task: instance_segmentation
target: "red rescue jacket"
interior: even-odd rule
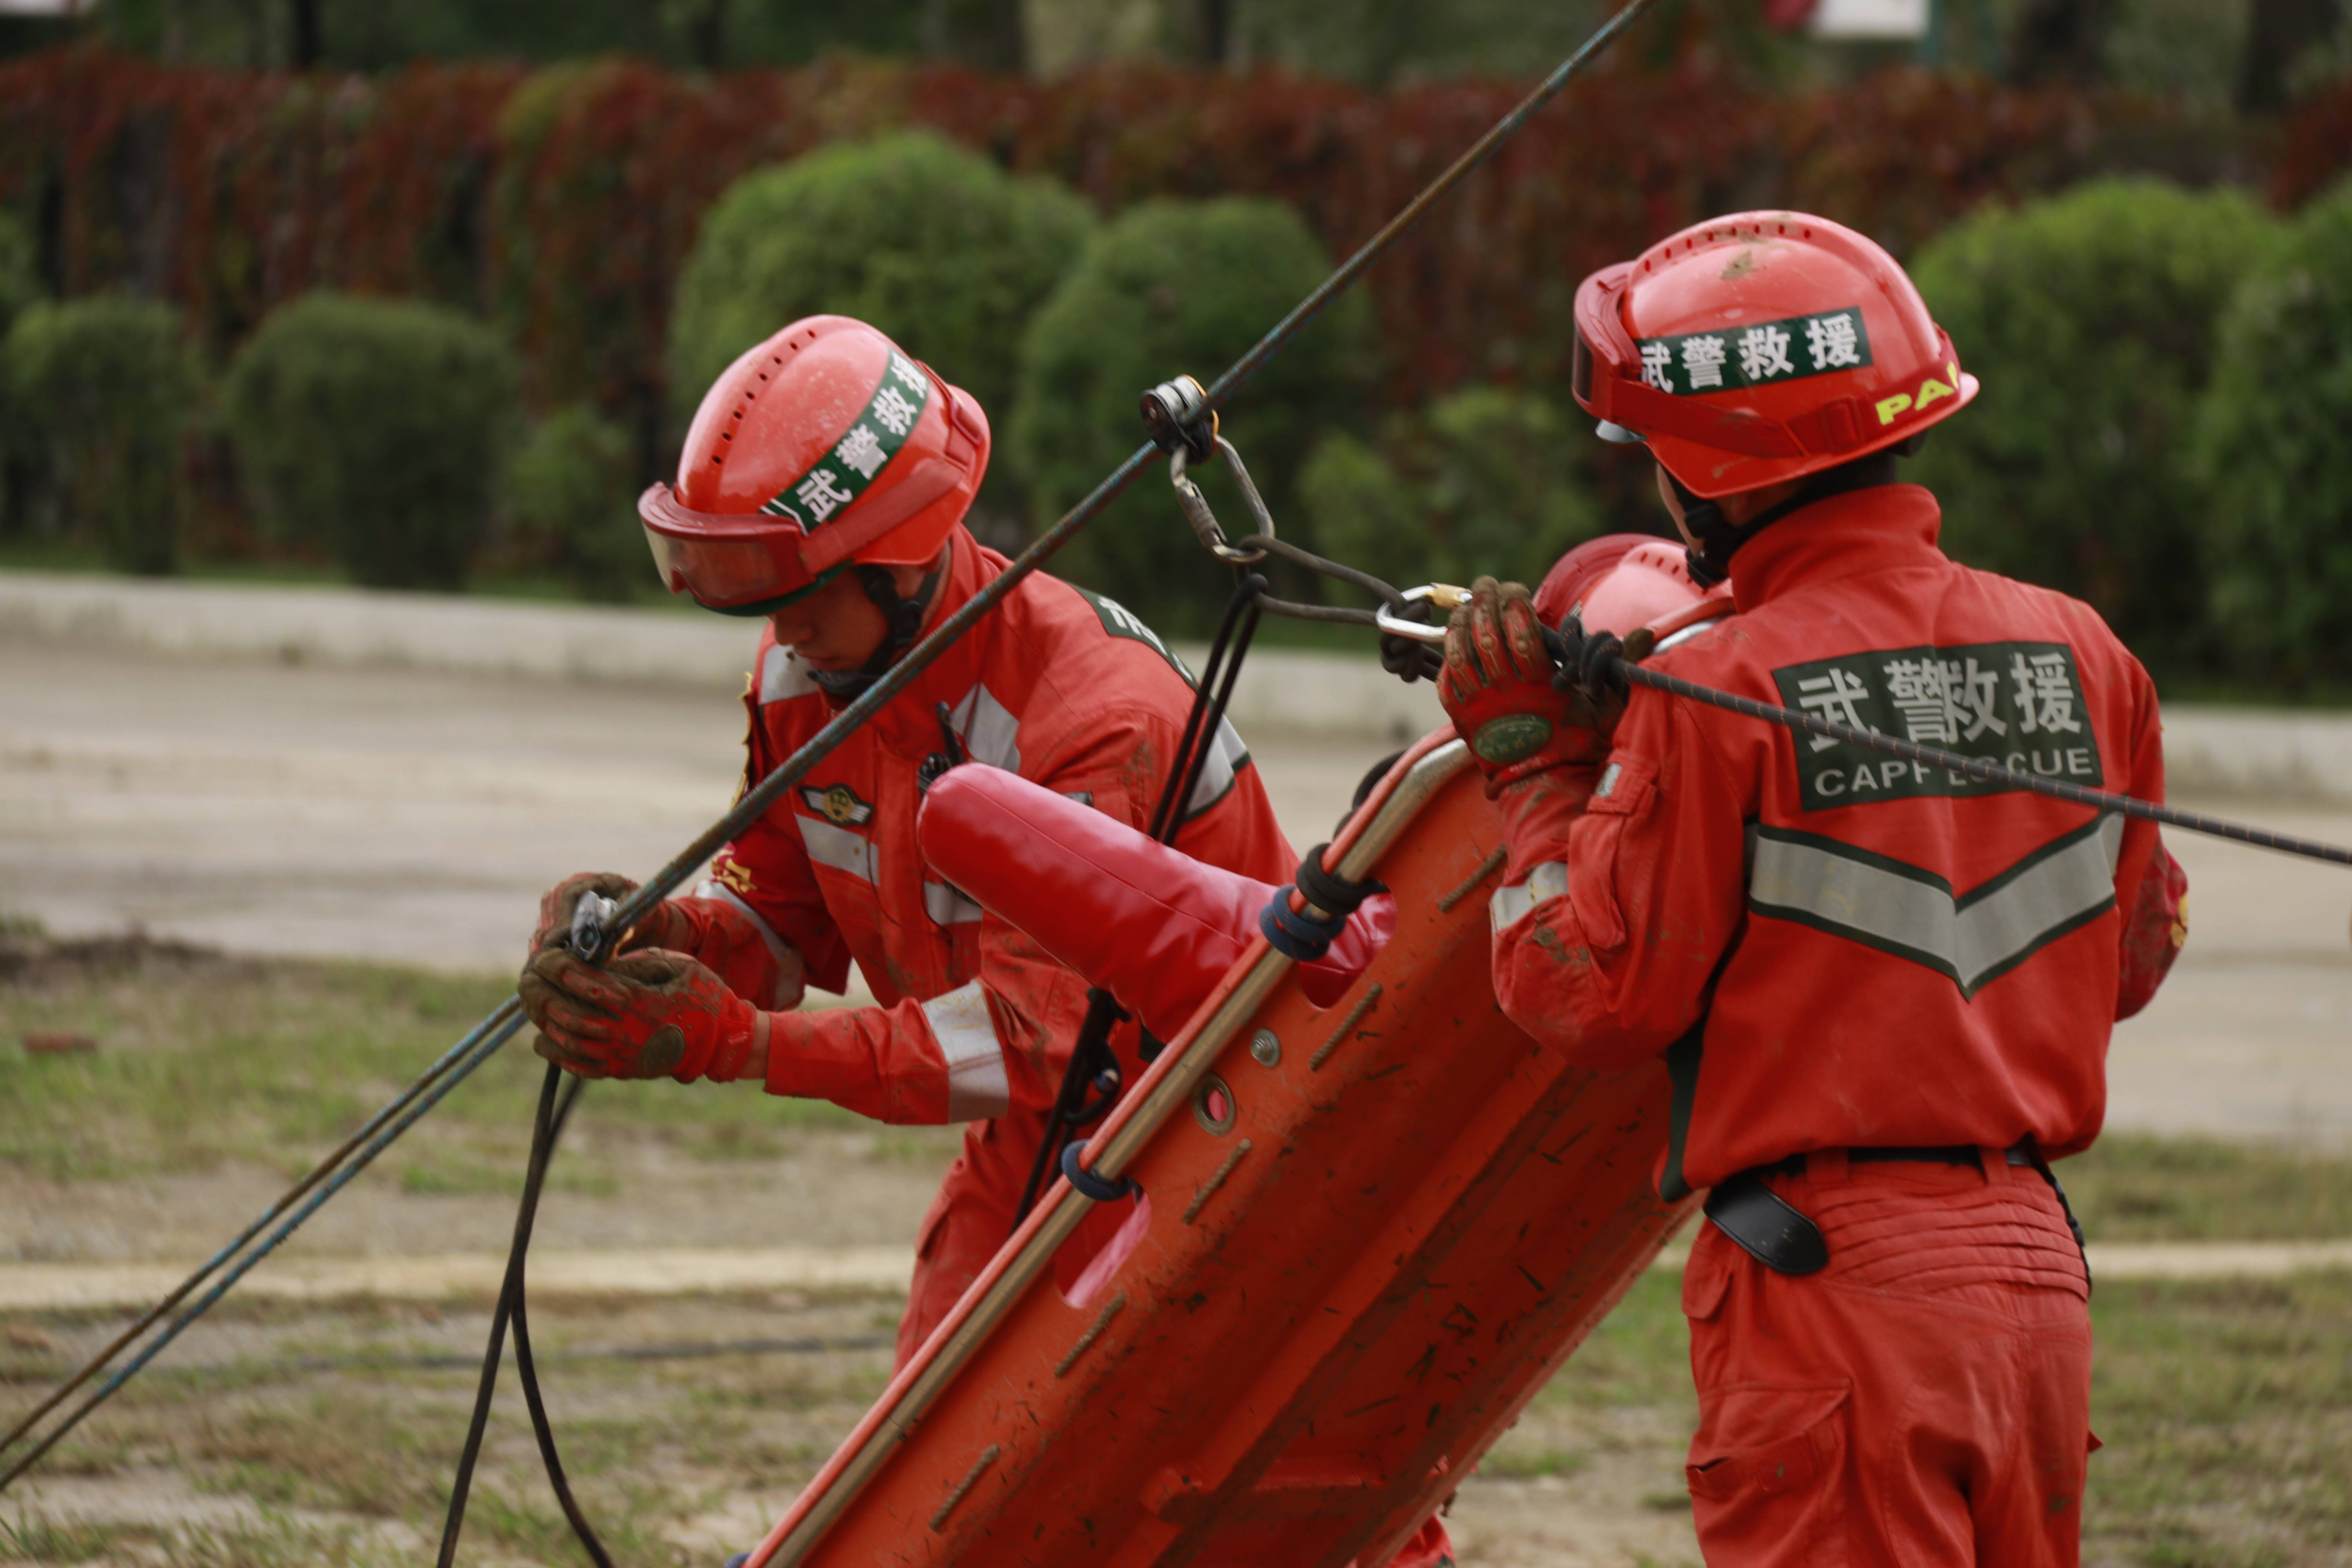
[[[1622,1066],[1664,1051],[1675,1079],[1675,1135],[1660,1175],[1669,1195],[1801,1151],[1867,1146],[2011,1144],[2029,1134],[2053,1157],[2085,1148],[2100,1131],[2110,1025],[2150,998],[2179,946],[2184,879],[2151,824],[1911,764],[1636,687],[1584,807],[1523,810],[1513,827],[1506,885],[1493,899],[1497,997],[1515,1022],[1585,1066]],[[1954,563],[1935,546],[1941,514],[1925,489],[1890,485],[1825,498],[1745,543],[1732,562],[1737,616],[1654,660],[1655,667],[1709,686],[2143,799],[2162,800],[2160,732],[2153,683],[2097,616],[2081,602]]]
[[[728,897],[803,956],[812,984],[840,993],[854,957],[879,1005],[810,1013],[790,1048],[772,1051],[767,1085],[772,1093],[825,1098],[877,1120],[906,1123],[976,1122],[965,1144],[972,1176],[1010,1207],[1025,1178],[1086,1008],[1086,982],[929,870],[917,847],[918,769],[948,745],[937,711],[945,703],[958,745],[971,759],[1009,770],[1141,829],[1147,826],[1193,700],[1186,676],[1150,629],[1117,604],[1036,574],[717,857],[703,895]],[[1221,728],[1176,842],[1189,855],[1259,879],[1287,881],[1297,864],[1237,734]],[[836,712],[770,630],[744,700],[751,714],[747,785],[767,775]],[[953,611],[1004,569],[1006,560],[957,529],[937,615]],[[1132,1025],[1113,1037],[1132,1067]]]

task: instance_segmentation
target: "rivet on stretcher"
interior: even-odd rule
[[[1277,1066],[1281,1058],[1281,1047],[1278,1038],[1271,1030],[1261,1028],[1254,1034],[1250,1046],[1250,1054],[1262,1067],[1272,1068]]]
[[[1197,1121],[1209,1133],[1221,1136],[1233,1130],[1237,1115],[1237,1106],[1229,1086],[1216,1074],[1207,1074],[1193,1095],[1192,1107]]]

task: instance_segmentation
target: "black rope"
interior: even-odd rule
[[[519,1373],[538,1445],[554,1495],[578,1539],[597,1568],[614,1568],[612,1560],[581,1510],[571,1489],[546,1414],[528,1338],[525,1279],[527,1256],[546,1171],[561,1131],[585,1084],[549,1064],[534,1114],[532,1143],[502,1288],[490,1329],[467,1436],[457,1464],[437,1561],[438,1568],[452,1568],[470,1495],[470,1489],[494,1397],[508,1326],[513,1325]]]
[[[1265,577],[1254,573],[1243,575],[1230,598],[1194,694],[1173,762],[1150,819],[1150,835],[1158,843],[1171,844],[1184,819],[1181,807],[1192,798],[1223,723],[1241,666],[1255,635]],[[1026,1218],[1062,1158],[1069,1134],[1101,1116],[1116,1101],[1120,1087],[1116,1056],[1108,1044],[1111,1029],[1129,1016],[1107,989],[1089,987],[1088,1006],[1013,1221],[1015,1231]]]

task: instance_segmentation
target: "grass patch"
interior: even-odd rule
[[[2092,1301],[2096,1344],[2092,1425],[2106,1446],[2090,1460],[2084,1510],[2085,1561],[2136,1563],[2153,1568],[2242,1568],[2339,1563],[2352,1533],[2352,1272],[2260,1280],[2101,1281]],[[1686,1437],[1696,1419],[1685,1361],[1687,1335],[1673,1276],[1646,1275],[1536,1401],[1535,1411],[1601,1413],[1646,1404],[1673,1414],[1661,1427]],[[1480,1473],[1506,1479],[1541,1473],[1533,1457],[1558,1444],[1514,1434],[1497,1444]],[[1660,1490],[1644,1507],[1666,1507],[1670,1494]]]
[[[1591,1459],[1580,1451],[1549,1447],[1517,1446],[1507,1437],[1495,1446],[1479,1465],[1479,1474],[1507,1479],[1525,1479],[1544,1477],[1563,1477],[1576,1474],[1588,1468]]]
[[[2113,1134],[2055,1168],[2092,1241],[2255,1240],[2352,1237],[2352,1160],[2192,1138],[2164,1138],[2143,1134]]]
[[[14,1519],[0,1517],[0,1557],[46,1563],[72,1564],[92,1561],[109,1555],[117,1546],[117,1532],[106,1527],[77,1522],[58,1522],[28,1515],[20,1510]]]
[[[322,1155],[503,1000],[511,987],[505,976],[456,976],[349,963],[239,960],[135,939],[86,943],[47,942],[32,933],[0,934],[0,1165],[51,1180],[106,1180],[202,1170],[234,1161],[262,1163],[294,1174]],[[752,1158],[778,1152],[793,1128],[866,1126],[862,1120],[825,1102],[770,1098],[752,1087],[662,1083],[600,1087],[580,1104],[579,1129],[663,1136],[698,1158]],[[410,1191],[461,1194],[513,1190],[544,1064],[530,1051],[529,1028],[455,1090],[402,1148],[423,1152],[402,1168]],[[15,1047],[26,1032],[73,1030],[98,1039],[97,1053],[31,1056]],[[550,1177],[558,1189],[601,1193],[611,1178],[581,1163],[560,1163]]]
[[[2093,1425],[2108,1447],[2091,1459],[2086,1531],[2148,1564],[2245,1565],[2326,1561],[2315,1550],[2352,1542],[2352,1273],[2265,1280],[2103,1281],[2092,1302],[2097,1345]]]
[[[1680,1310],[1680,1275],[1654,1269],[1639,1278],[1612,1314],[1596,1329],[1538,1398],[1546,1404],[1591,1407],[1634,1407],[1691,1402],[1687,1327]]]

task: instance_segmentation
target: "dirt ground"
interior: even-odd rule
[[[500,989],[499,978],[244,959],[133,942],[65,942],[0,940],[0,1045],[35,1030],[83,1031],[100,1044],[91,1055],[0,1054],[0,1261],[193,1258],[224,1238]],[[488,1319],[485,1301],[276,1303],[233,1296],[0,1502],[0,1563],[407,1565],[429,1561]],[[624,1563],[709,1565],[756,1539],[883,1385],[899,1298],[889,1290],[804,1290],[667,1298],[542,1298],[531,1313],[555,1418],[582,1494]],[[2095,1300],[2102,1340],[2089,1560],[2106,1564],[2340,1565],[2352,1559],[2352,1276],[2168,1285],[2111,1281]],[[955,1141],[947,1129],[877,1129],[841,1113],[699,1086],[601,1085],[581,1103],[539,1222],[545,1247],[844,1246],[908,1237]],[[1680,1462],[1695,1418],[1674,1276],[1648,1276],[1463,1487],[1452,1509],[1465,1568],[1696,1563]],[[495,1059],[288,1247],[289,1258],[500,1251],[507,1236],[538,1063],[520,1049]],[[2352,1162],[2121,1137],[2068,1167],[2095,1241],[2352,1236]],[[467,1563],[556,1565],[579,1561],[547,1497],[509,1379],[468,1535]],[[0,1412],[26,1407],[125,1321],[120,1311],[0,1312]]]

